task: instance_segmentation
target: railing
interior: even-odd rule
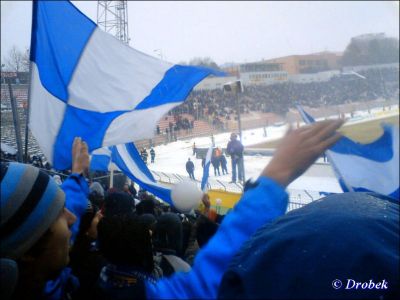
[[[295,189],[288,189],[289,197],[289,201],[287,211],[289,211],[300,208],[305,205],[321,198],[321,196],[318,191],[303,190]],[[241,193],[243,192],[243,185],[236,183],[228,183],[217,179],[209,178],[208,184],[207,186],[209,190],[221,190],[226,192]],[[189,177],[184,176],[177,174],[164,173],[164,172],[151,171],[155,178],[157,178],[159,182],[169,185],[171,185],[181,181],[185,179],[189,179]],[[200,188],[201,181],[195,180]]]
[[[300,208],[306,205],[308,203],[302,203],[291,201],[289,201],[287,211],[288,212],[292,210]]]

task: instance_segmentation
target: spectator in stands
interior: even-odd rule
[[[197,225],[196,223],[197,228],[196,233],[196,239],[198,244],[200,248],[204,247],[210,239],[214,236],[218,229],[219,225],[205,216],[201,215],[197,220]]]
[[[92,182],[90,186],[90,191],[89,198],[92,204],[95,208],[96,210],[101,209],[103,208],[104,200],[104,196],[105,194],[104,189],[100,183],[98,182]]]
[[[150,152],[151,159],[151,163],[154,163],[155,157],[155,151],[153,147],[151,147]]]
[[[1,250],[1,264],[3,269],[3,258],[8,259],[10,270],[1,270],[1,276],[10,276],[14,274],[15,278],[10,286],[2,286],[2,293],[9,289],[9,295],[15,290],[14,299],[39,299],[43,294],[46,281],[57,278],[59,274],[67,265],[69,261],[68,251],[71,234],[69,229],[76,220],[76,216],[65,208],[65,195],[51,177],[33,166],[16,163],[2,163],[1,168],[2,187],[1,200],[1,211],[7,218],[9,222],[2,223]],[[24,211],[23,219],[18,218],[13,223],[9,223]],[[9,200],[13,200],[15,206],[6,205]],[[8,194],[3,187],[6,182]],[[18,194],[13,193],[11,189],[17,190]],[[12,195],[18,195],[18,198],[13,199]],[[28,204],[35,200],[34,206]]]
[[[189,157],[188,160],[186,163],[186,170],[189,175],[189,177],[193,180],[195,180],[194,173],[194,171],[195,167],[193,163],[190,159]]]
[[[248,85],[242,95],[242,111],[249,111],[272,112],[279,115],[284,115],[297,104],[313,107],[330,106],[352,102],[359,102],[367,100],[375,100],[380,98],[389,99],[397,99],[399,92],[399,75],[398,68],[384,68],[372,69],[357,71],[366,78],[364,80],[353,75],[341,75],[332,77],[329,81],[303,83],[287,82],[269,85],[258,85],[256,86]],[[224,94],[222,90],[217,89],[208,91],[193,91],[186,102],[172,111],[183,111],[187,107],[188,112],[196,118],[199,112],[199,118],[210,117],[216,129],[224,126],[219,124],[219,116],[230,119],[230,115],[235,109],[234,104],[229,100],[228,95]],[[199,107],[198,110],[188,109],[195,104]]]
[[[2,215],[0,248],[1,262],[1,294],[8,296],[12,295],[16,299],[66,299],[77,287],[77,278],[71,275],[71,269],[66,267],[69,261],[69,247],[71,240],[74,240],[79,229],[79,221],[88,206],[87,199],[89,188],[83,176],[89,165],[88,146],[79,138],[75,138],[73,145],[72,170],[71,176],[65,180],[60,188],[49,175],[32,166],[18,163],[1,163],[1,191],[0,206]],[[7,286],[2,284],[7,280]]]
[[[127,183],[125,183],[123,187],[123,193],[127,194],[128,195],[133,199],[134,199],[136,195],[136,191],[133,186],[134,191],[131,186]],[[131,191],[131,190],[133,191],[131,192]],[[133,194],[132,192],[134,192]]]
[[[178,256],[182,250],[182,224],[178,215],[173,213],[164,213],[158,218],[155,232],[153,236],[155,251],[157,251],[160,258],[160,266],[163,271],[163,276],[167,277],[176,272],[187,272],[191,269],[189,264],[184,261]]]
[[[97,226],[99,222],[103,217],[101,211],[96,209],[96,207],[90,205],[83,216],[82,216],[77,237],[70,252],[71,261],[70,266],[74,275],[78,277],[79,281],[79,288],[74,295],[74,299],[91,299],[93,291],[95,287],[101,270],[107,263],[107,262],[98,248],[96,243],[97,237]]]
[[[95,299],[146,299],[145,285],[145,281],[155,283],[158,275],[153,273],[154,269],[154,265],[153,252],[150,232],[139,221],[139,217],[132,215],[115,215],[111,217],[105,217],[99,222],[98,229],[98,239],[99,247],[109,264],[103,268],[100,275],[97,288],[95,291]]]
[[[140,215],[147,214],[151,214],[155,216],[156,216],[156,200],[153,195],[151,195],[147,193],[143,193],[141,196],[140,202],[137,204],[136,205],[137,214]]]
[[[117,216],[124,215],[133,215],[135,212],[135,204],[134,200],[131,195],[124,192],[120,192],[116,191],[107,195],[105,199],[104,210],[103,212],[104,216],[109,217],[117,215]]]
[[[232,180],[231,184],[236,182],[236,176],[238,173],[238,177],[239,181],[243,181],[244,168],[243,161],[243,152],[244,148],[241,142],[237,140],[237,136],[235,133],[231,133],[230,141],[227,146],[227,153],[231,156],[232,170]],[[237,174],[236,171],[236,167],[237,169]]]

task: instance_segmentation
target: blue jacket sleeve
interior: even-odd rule
[[[88,206],[88,202],[87,198],[89,194],[89,188],[88,184],[83,176],[79,174],[71,174],[63,183],[61,187],[66,194],[66,198],[65,207],[73,213],[77,217],[76,221],[71,228],[72,234],[71,240],[74,241],[78,232],[80,220],[82,216],[85,212]]]
[[[205,299],[216,299],[218,290],[222,277],[234,255],[236,254],[244,242],[259,228],[266,223],[272,221],[285,213],[288,201],[288,197],[283,188],[273,181],[265,177],[260,177],[256,187],[245,192],[241,199],[231,212],[225,218],[216,234],[196,256],[192,270],[187,273],[177,273],[173,276],[169,278],[163,279],[154,284],[146,281],[146,294],[148,299],[186,299],[190,298]]]

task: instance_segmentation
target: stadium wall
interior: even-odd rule
[[[325,82],[328,81],[334,76],[340,75],[341,72],[337,70],[333,70],[331,71],[327,71],[309,74],[301,74],[289,75],[289,81],[297,83],[321,82]]]

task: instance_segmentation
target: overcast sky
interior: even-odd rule
[[[174,63],[189,60],[194,57],[210,57],[218,64],[229,62],[248,62],[294,54],[304,54],[326,50],[335,51],[343,51],[352,36],[373,32],[383,32],[392,37],[399,37],[399,3],[394,1],[314,2],[248,2],[240,1],[158,2],[154,1],[142,2],[128,2],[130,46],[153,56],[158,56],[154,49],[161,49],[164,59]],[[12,45],[22,48],[29,47],[31,24],[31,1],[1,1],[1,54],[3,58]],[[96,23],[97,1],[72,1],[76,6]]]

